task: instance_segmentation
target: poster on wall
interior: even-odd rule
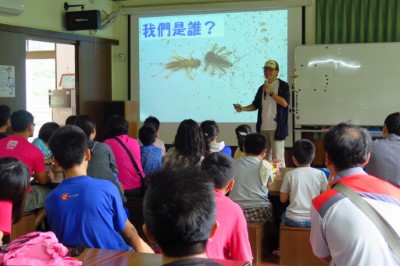
[[[0,97],[15,97],[15,66],[12,66],[0,65]]]

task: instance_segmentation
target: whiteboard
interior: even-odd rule
[[[308,125],[335,125],[341,122],[349,122],[362,126],[382,126],[387,115],[400,110],[400,43],[371,43],[369,44],[351,44],[317,45],[300,46],[295,48],[295,76],[294,100],[295,126]]]

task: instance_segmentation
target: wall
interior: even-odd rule
[[[76,34],[90,36],[94,36],[119,40],[119,46],[112,46],[112,86],[113,90],[112,95],[112,100],[125,100],[128,96],[128,20],[127,16],[119,16],[117,20],[107,29],[95,32],[91,31],[85,31],[69,32]],[[64,1],[48,0],[26,0],[23,14],[16,17],[0,15],[0,23],[60,32],[67,32],[64,27]],[[108,0],[93,0],[81,1],[73,0],[67,2],[71,5],[76,4],[85,4],[85,10],[101,10],[103,16],[105,16],[118,8],[118,3]],[[311,0],[313,5],[306,7],[306,27],[305,31],[306,37],[306,44],[311,44],[315,43],[315,0]],[[120,53],[125,57],[125,61],[121,62],[119,60]],[[151,4],[157,0],[149,0],[145,3]],[[196,1],[188,0],[188,3]],[[75,8],[73,10],[80,10]]]
[[[114,35],[113,39],[119,39],[119,46],[112,46],[112,83],[113,87],[112,94],[112,100],[127,100],[128,98],[128,41],[128,16],[120,16],[117,20],[112,26],[113,31]],[[123,62],[120,62],[118,57],[119,53],[123,55],[125,59]]]
[[[7,40],[7,42],[2,42],[0,53],[1,65],[15,66],[15,97],[0,97],[0,104],[6,104],[13,110],[20,109],[26,106],[26,97],[25,84],[26,80],[25,63],[25,57],[20,55],[25,55],[25,38],[23,35],[16,33],[0,31],[0,40]]]
[[[315,44],[315,37],[316,23],[315,25],[316,18],[315,14],[316,10],[316,1],[318,0],[311,0],[312,4],[310,6],[306,7],[305,14],[306,19],[305,24],[305,44]]]
[[[64,24],[64,1],[46,0],[26,0],[23,14],[19,16],[12,16],[0,15],[0,23],[5,24],[32,28],[60,32],[72,33],[74,34],[120,40],[121,46],[113,46],[113,56],[121,53],[127,54],[127,33],[127,16],[119,17],[113,25],[105,30],[91,31],[86,30],[73,32],[66,31]],[[113,59],[118,57],[112,57],[113,80],[116,82],[112,84],[113,90],[113,96],[117,99],[127,99],[127,72],[127,62],[123,63]],[[104,18],[118,7],[116,4],[109,0],[94,0],[84,1],[68,1],[69,5],[78,4],[85,4],[85,10],[100,10]],[[79,10],[79,8],[70,8],[71,11]]]
[[[23,14],[16,16],[10,16],[0,15],[0,23],[8,24],[18,26],[23,26],[32,28],[62,32],[67,32],[64,27],[64,1],[44,0],[34,0],[36,1],[25,0],[25,5]],[[110,0],[104,0],[88,1],[84,1],[68,1],[69,5],[85,3],[85,10],[103,10],[109,14],[113,9],[114,5]],[[89,36],[95,36],[107,38],[113,38],[113,32],[111,28],[106,30],[101,30],[94,34],[87,31],[82,31],[74,32],[77,34]],[[71,8],[70,11],[79,11],[79,8]]]

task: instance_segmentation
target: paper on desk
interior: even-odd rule
[[[269,183],[274,182],[275,176],[275,174],[277,170],[272,163],[264,159],[261,161],[260,168],[260,176],[262,184],[265,186]]]

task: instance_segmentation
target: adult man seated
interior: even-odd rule
[[[13,157],[18,159],[24,163],[28,168],[30,173],[40,185],[36,185],[30,186],[25,205],[25,211],[31,211],[45,207],[44,206],[44,201],[51,189],[41,185],[50,182],[53,177],[53,173],[50,171],[46,171],[44,157],[40,150],[28,141],[28,138],[33,136],[34,128],[35,126],[32,114],[24,110],[19,110],[11,114],[11,126],[14,133],[0,140],[0,157]],[[35,222],[38,223],[43,216],[39,214]]]
[[[391,114],[386,117],[382,131],[383,139],[380,139],[373,142],[371,152],[371,157],[368,163],[365,168],[366,172],[374,176],[378,177],[387,181],[393,184],[398,187],[400,187],[400,163],[399,159],[400,151],[400,112],[396,112]]]
[[[57,130],[50,139],[49,146],[53,153],[56,165],[61,166],[64,171],[65,179],[47,197],[45,203],[46,213],[51,229],[65,246],[75,246],[83,244],[87,247],[128,251],[132,249],[139,252],[153,252],[149,246],[139,237],[135,228],[127,219],[117,187],[110,182],[106,180],[92,178],[86,175],[86,171],[90,157],[90,152],[86,135],[78,126],[66,126]]]
[[[143,229],[149,240],[159,243],[162,253],[162,259],[165,266],[188,265],[220,265],[207,258],[206,251],[206,244],[209,238],[213,236],[217,227],[215,219],[216,215],[216,206],[214,190],[214,184],[196,169],[190,169],[172,170],[167,168],[149,177],[149,185],[146,192],[144,200],[144,215],[145,223]]]
[[[310,239],[314,254],[325,262],[331,262],[331,265],[400,265],[400,260],[391,249],[376,225],[351,200],[335,189],[336,184],[345,185],[354,192],[358,193],[366,203],[371,205],[394,229],[400,236],[400,190],[392,184],[365,173],[362,168],[369,160],[371,144],[371,138],[367,130],[346,123],[342,123],[328,130],[324,137],[324,148],[327,154],[326,161],[327,166],[333,176],[332,188],[313,199],[310,213],[312,225]]]

